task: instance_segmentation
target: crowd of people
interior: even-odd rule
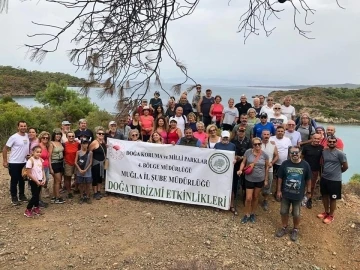
[[[79,119],[77,129],[73,132],[70,121],[63,121],[61,127],[54,129],[51,133],[46,131],[38,132],[36,128],[27,126],[27,122],[19,121],[17,126],[18,132],[10,137],[3,149],[3,166],[9,169],[11,201],[13,205],[20,205],[20,202],[28,202],[24,215],[28,217],[42,214],[41,208],[48,206],[41,197],[50,198],[53,204],[62,204],[66,201],[61,194],[65,192],[68,199],[72,199],[76,193],[80,195],[79,203],[91,203],[91,198],[99,200],[107,194],[102,192],[102,185],[106,175],[107,163],[107,139],[111,138],[136,142],[179,145],[231,151],[235,151],[232,192],[230,211],[237,216],[236,197],[241,194],[244,202],[244,213],[240,223],[256,222],[256,213],[260,196],[262,210],[269,211],[269,197],[272,193],[280,203],[281,227],[276,234],[280,238],[288,232],[290,207],[292,208],[293,224],[290,237],[294,242],[298,237],[301,204],[305,203],[307,208],[312,208],[317,183],[320,182],[320,193],[325,211],[317,216],[326,224],[333,222],[337,199],[341,199],[341,175],[348,167],[346,156],[343,151],[344,145],[341,139],[335,136],[335,127],[330,126],[326,128],[319,126],[305,111],[298,118],[290,96],[285,97],[281,103],[275,103],[273,97],[256,96],[251,105],[244,94],[240,98],[240,102],[235,104],[235,100],[231,98],[223,105],[221,95],[212,96],[212,90],[208,89],[203,94],[201,85],[196,85],[196,92],[190,102],[185,91],[177,101],[173,96],[163,105],[159,92],[155,92],[149,103],[143,98],[139,107],[130,115],[110,122],[107,128],[99,126],[94,129],[94,133],[88,129],[86,119]],[[28,181],[32,196],[30,200],[25,196],[25,181]],[[53,180],[52,191],[49,190],[50,174]]]

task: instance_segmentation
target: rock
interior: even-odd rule
[[[104,218],[107,218],[108,216],[109,215],[104,215]]]
[[[355,223],[352,223],[350,227],[353,228],[357,227],[356,226]]]
[[[68,264],[68,266],[67,264],[68,268],[73,268],[75,266],[72,264]]]
[[[32,245],[30,249],[33,250],[36,248],[33,246]]]
[[[336,256],[337,253],[335,252],[333,252],[332,255]]]
[[[204,242],[206,243],[205,244],[209,246],[210,244],[211,246],[211,242],[208,240]]]

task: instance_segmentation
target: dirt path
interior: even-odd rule
[[[279,239],[273,236],[280,221],[279,204],[274,201],[270,203],[270,211],[266,213],[259,209],[256,224],[243,225],[228,212],[208,208],[154,201],[142,199],[138,200],[112,197],[107,197],[93,203],[80,205],[77,198],[62,205],[50,205],[40,217],[28,219],[23,216],[25,205],[17,207],[11,206],[8,189],[9,175],[2,167],[0,171],[1,178],[0,187],[0,269],[160,269],[360,269],[360,203],[357,197],[347,196],[344,202],[340,202],[335,222],[326,226],[315,216],[322,210],[319,202],[310,210],[303,208],[299,242],[293,243],[286,237]],[[194,268],[195,263],[202,263],[204,268]]]

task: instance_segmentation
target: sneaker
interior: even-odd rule
[[[17,206],[21,205],[21,204],[18,199],[17,197],[12,197],[11,203],[13,206]]]
[[[296,229],[294,228],[291,233],[290,238],[291,240],[295,242],[296,240],[297,242],[298,236],[298,229]]]
[[[55,203],[56,197],[52,197],[51,199],[51,203]]]
[[[276,236],[280,238],[281,237],[282,237],[287,234],[287,228],[289,227],[285,226],[287,227],[283,227],[276,232]]]
[[[97,193],[101,200],[102,197],[105,197],[98,191]]]
[[[83,204],[86,200],[86,198],[84,197],[80,197],[79,202],[79,204]]]
[[[42,213],[40,209],[40,207],[34,207],[32,210],[32,214],[35,215],[42,215]]]
[[[317,215],[317,217],[321,219],[325,219],[328,215],[328,213],[324,212]]]
[[[86,196],[85,195],[84,200],[87,204],[91,204],[92,203],[90,198]]]
[[[262,207],[264,211],[268,211],[269,207],[267,199],[266,201],[265,199],[262,203]]]
[[[249,220],[251,223],[255,223],[256,221],[256,219],[255,214],[251,214],[249,218]]]
[[[67,197],[68,199],[72,199],[74,197],[72,193],[68,193]]]
[[[24,195],[19,195],[19,201],[27,202],[28,200],[26,196]]]
[[[95,198],[96,200],[100,200],[102,198],[100,193],[99,192],[95,194]]]
[[[47,208],[48,207],[48,203],[44,202],[41,200],[39,200],[39,207],[43,208]]]
[[[62,198],[58,198],[53,202],[56,204],[63,204],[65,202]]]
[[[24,217],[25,216],[29,218],[33,217],[33,215],[32,210],[28,209],[26,209],[24,213]]]
[[[309,209],[313,208],[312,207],[312,198],[309,198],[306,203],[306,207]]]
[[[247,223],[250,219],[250,217],[246,215],[241,219],[241,223],[243,224]]]
[[[325,219],[324,217],[323,223],[328,224],[329,224],[334,220],[334,216],[330,215],[327,215]]]

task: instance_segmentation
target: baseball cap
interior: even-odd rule
[[[267,113],[264,112],[260,114],[260,118],[265,117],[267,118],[268,117]]]
[[[81,144],[89,143],[89,140],[85,137],[86,138],[82,138],[81,140]]]
[[[227,137],[229,138],[230,136],[230,132],[228,131],[223,131],[222,130],[221,135],[222,138]]]
[[[169,120],[170,123],[174,121],[175,122],[177,123],[177,120],[174,118],[170,118],[170,122]]]
[[[53,133],[58,134],[58,133],[62,133],[61,129],[59,128],[55,128],[53,131]]]
[[[211,91],[213,91],[211,89],[207,89],[206,92]]]
[[[159,91],[155,91],[154,94],[155,95],[161,96],[160,95]]]
[[[72,124],[68,121],[62,121],[62,125],[70,125]]]
[[[116,122],[114,121],[110,121],[109,123],[109,127],[111,125],[116,125]]]

